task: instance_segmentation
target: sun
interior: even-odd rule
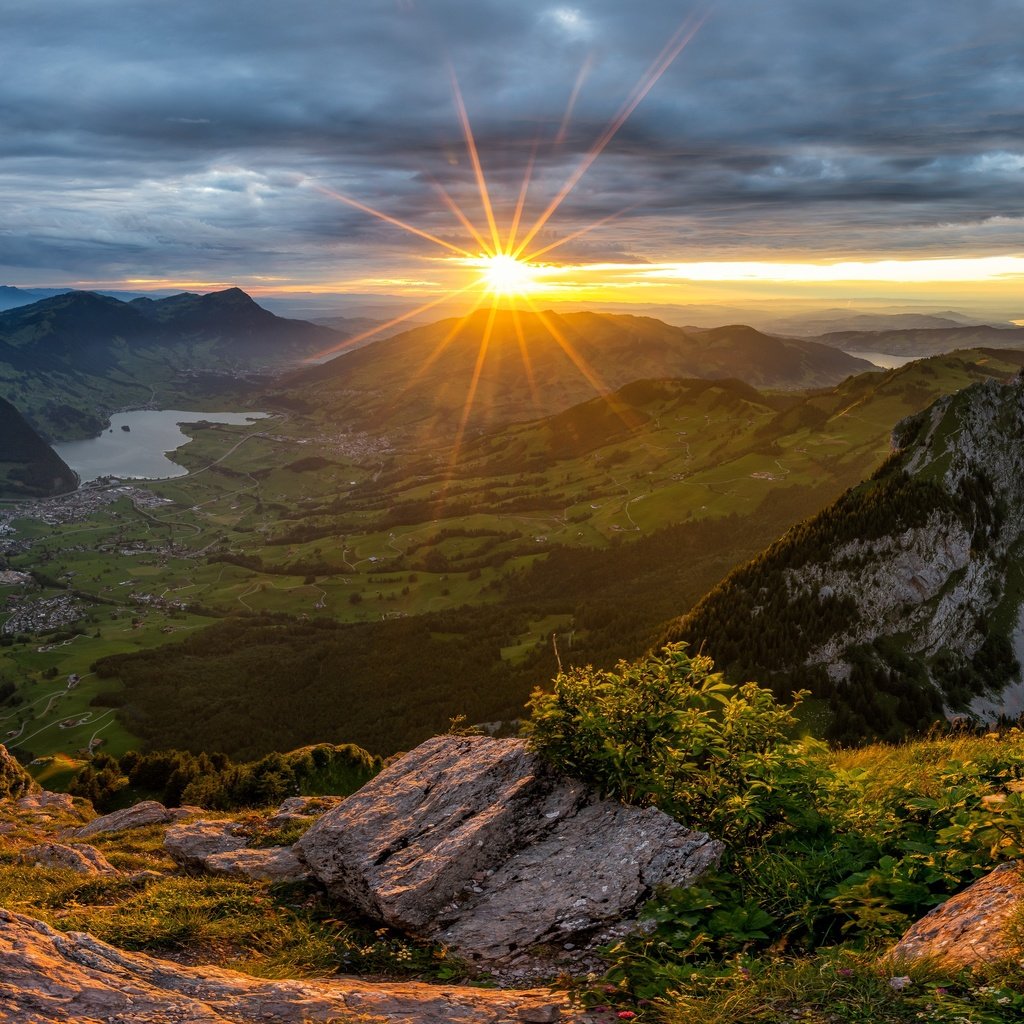
[[[504,297],[518,295],[537,290],[540,286],[538,279],[538,266],[518,259],[512,255],[500,253],[495,255],[483,256],[472,262],[481,269],[480,282],[493,294]]]

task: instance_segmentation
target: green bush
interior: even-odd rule
[[[605,794],[634,804],[658,806],[682,821],[703,827],[731,842],[749,842],[785,828],[812,829],[819,820],[815,805],[821,776],[820,743],[793,739],[798,725],[793,713],[803,694],[796,694],[793,705],[780,705],[770,692],[751,682],[735,686],[724,681],[708,657],[688,654],[684,644],[676,643],[636,663],[620,662],[614,671],[574,668],[555,677],[553,692],[535,691],[530,702],[532,717],[527,730],[532,746],[558,770],[592,782]]]

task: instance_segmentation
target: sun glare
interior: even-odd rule
[[[481,268],[481,282],[495,295],[505,297],[518,295],[537,290],[539,285],[536,266],[506,254],[482,257],[474,262]]]

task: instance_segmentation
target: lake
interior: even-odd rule
[[[921,355],[915,355],[905,356],[883,353],[856,351],[850,351],[846,354],[872,362],[879,367],[887,369],[899,368],[913,361],[925,358]]]
[[[112,415],[110,427],[97,437],[85,440],[54,443],[53,448],[79,476],[82,484],[104,476],[143,479],[165,479],[185,475],[188,471],[166,455],[190,440],[178,424],[204,421],[234,425],[243,425],[265,417],[265,413],[245,413],[166,410],[136,410]]]

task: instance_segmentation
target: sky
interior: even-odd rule
[[[569,182],[573,186],[521,255],[576,235],[534,260],[546,265],[533,286],[557,298],[617,302],[699,302],[789,299],[828,302],[901,302],[985,308],[1024,315],[1024,127],[1024,0],[722,0],[699,4],[669,0],[291,0],[286,4],[249,0],[0,0],[0,284],[207,289],[235,283],[258,294],[297,291],[405,295],[430,300],[477,279],[480,270],[465,262],[483,251],[437,189],[442,187],[493,250],[494,246],[458,110],[461,94],[503,246],[530,166],[519,241]],[[430,240],[368,213],[365,205],[434,237]]]

